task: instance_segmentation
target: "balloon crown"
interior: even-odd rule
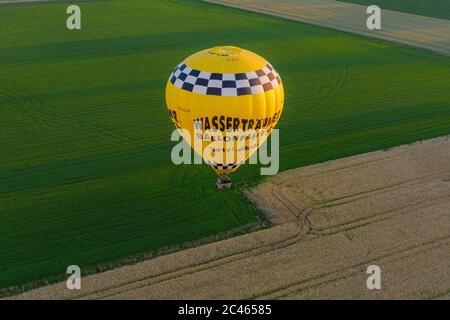
[[[213,48],[212,48],[207,52],[210,54],[216,55],[219,56],[235,56],[239,55],[242,50],[241,48],[233,46],[218,46]]]

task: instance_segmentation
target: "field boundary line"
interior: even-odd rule
[[[200,0],[208,3],[289,20],[299,22],[366,37],[404,45],[433,52],[450,57],[450,21],[448,20],[382,9],[382,30],[371,31],[367,29],[366,24],[367,15],[365,6],[331,0],[299,0],[295,1],[289,0],[278,0],[274,6],[267,0],[262,0],[257,2],[246,0]],[[412,31],[411,27],[417,29]]]

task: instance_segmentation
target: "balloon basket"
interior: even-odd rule
[[[219,177],[216,182],[216,185],[217,189],[230,189],[232,185],[231,180],[227,177]]]

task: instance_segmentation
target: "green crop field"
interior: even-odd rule
[[[450,19],[450,0],[338,0],[340,1],[352,3],[369,6],[370,5],[377,5],[381,8],[393,10],[403,12],[439,18],[446,19]]]
[[[213,171],[205,165],[175,166],[170,161],[172,125],[166,111],[164,99],[165,84],[173,67],[188,55],[201,49],[223,44],[237,45],[258,52],[274,64],[285,82],[286,106],[279,125],[281,140],[280,162],[282,170],[442,135],[450,134],[450,59],[425,52],[288,21],[192,1],[171,0],[81,1],[82,30],[68,31],[65,26],[67,3],[4,6],[0,8],[0,288],[63,275],[67,266],[73,264],[90,267],[258,223],[258,216],[249,204],[236,190],[215,191]],[[233,176],[235,184],[253,183],[259,179],[259,167],[247,165]]]

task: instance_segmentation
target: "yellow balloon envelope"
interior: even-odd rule
[[[171,74],[166,87],[166,103],[172,121],[181,132],[185,140],[216,172],[221,177],[226,177],[229,173],[233,172],[251,156],[260,146],[265,141],[281,115],[284,103],[284,93],[281,78],[272,65],[263,58],[256,54],[247,50],[231,46],[223,46],[200,51],[190,56],[178,65]]]

